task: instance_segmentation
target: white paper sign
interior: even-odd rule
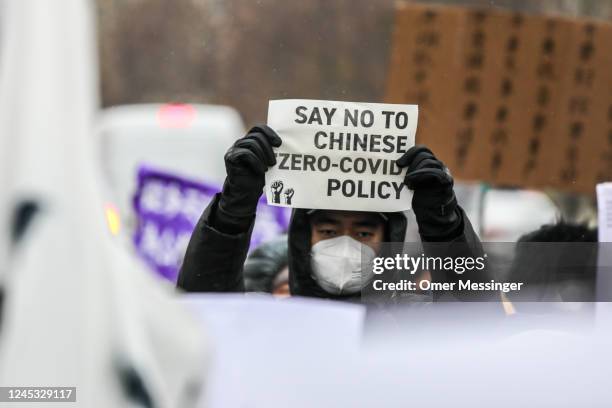
[[[412,193],[403,183],[406,170],[398,167],[394,162],[414,144],[418,115],[418,105],[363,103],[311,100],[274,100],[269,102],[268,115],[268,125],[278,133],[284,143],[275,150],[277,164],[266,172],[266,195],[270,205],[300,208],[390,212],[410,209]]]
[[[596,301],[605,302],[609,301],[612,291],[612,252],[609,250],[612,242],[612,183],[603,183],[596,185],[598,209],[598,239],[599,243],[598,258],[597,282],[596,286],[597,290]]]
[[[598,218],[598,224],[599,242],[612,242],[612,183],[603,183],[597,185]]]

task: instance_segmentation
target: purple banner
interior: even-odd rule
[[[166,279],[176,282],[179,268],[192,232],[203,211],[216,193],[220,191],[220,186],[192,180],[148,167],[141,167],[138,172],[137,189],[133,201],[136,223],[133,241],[137,252],[153,270]],[[264,195],[259,201],[256,220],[251,241],[251,249],[268,240],[287,231],[291,211],[287,208],[267,206]]]

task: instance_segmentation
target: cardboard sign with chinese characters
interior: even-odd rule
[[[417,143],[428,145],[447,165],[457,179],[487,181],[495,184],[538,188],[551,187],[570,191],[592,193],[595,183],[612,179],[612,34],[612,24],[601,22],[454,7],[406,4],[399,7],[397,11],[386,100],[391,103],[414,103],[419,105],[420,115]]]

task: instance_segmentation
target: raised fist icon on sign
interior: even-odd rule
[[[291,205],[291,200],[295,193],[294,189],[292,188],[290,188],[286,190],[284,194],[285,194],[285,202],[287,205]]]
[[[274,181],[271,185],[271,189],[273,193],[273,202],[279,204],[281,203],[281,193],[283,189],[283,185],[282,181]]]

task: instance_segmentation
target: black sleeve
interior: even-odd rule
[[[217,194],[202,215],[192,234],[178,278],[177,287],[189,292],[244,292],[243,265],[247,255],[252,230],[254,222],[254,218],[245,232],[234,234],[230,234],[219,231],[211,226],[219,200],[221,194]]]
[[[456,206],[459,212],[462,220],[462,230],[459,235],[446,241],[446,243],[436,242],[429,247],[426,242],[422,243],[428,256],[453,257],[484,257],[484,250],[480,239],[474,230],[467,216],[461,206]],[[458,282],[462,280],[469,280],[472,282],[487,282],[490,278],[490,271],[486,268],[480,271],[474,270],[462,274],[458,274],[453,271],[432,271],[432,281],[439,282]],[[485,300],[499,300],[494,293],[488,294],[474,292],[460,291],[457,290],[452,293],[456,299],[464,301]]]

